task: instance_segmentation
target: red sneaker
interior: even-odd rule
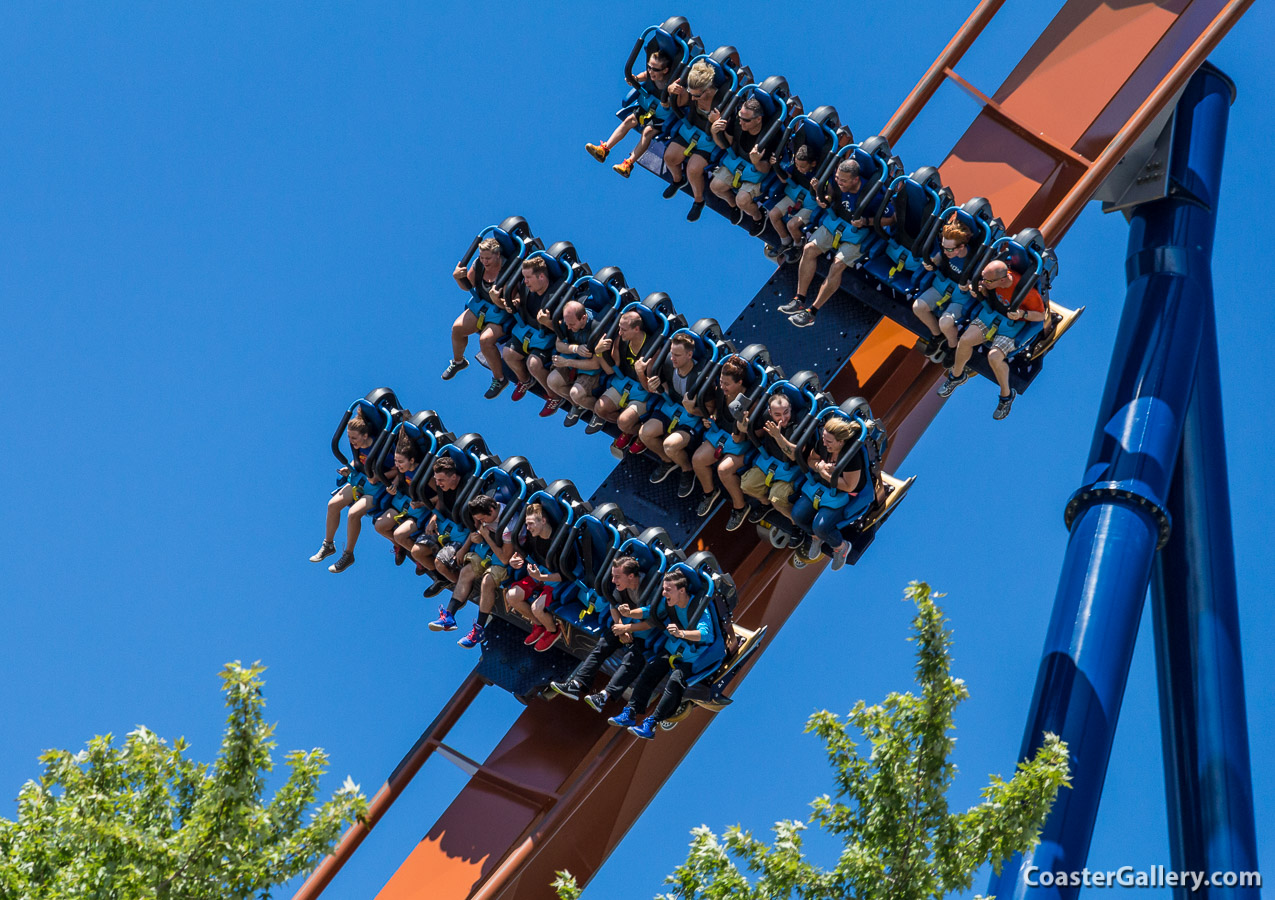
[[[617,451],[624,451],[635,440],[636,436],[628,434],[622,434],[614,441],[613,445]]]
[[[560,397],[556,397],[547,401],[539,413],[539,417],[548,417],[554,415],[563,404],[564,400]]]
[[[398,544],[394,544],[394,564],[398,566],[402,565],[407,556],[407,550]]]
[[[533,629],[529,635],[524,641],[524,645],[529,646],[536,645],[540,639],[545,634],[546,630],[542,624],[536,623]]]
[[[516,384],[511,396],[511,400],[516,401],[520,401],[526,394],[532,385],[532,383],[529,379],[529,381]]]
[[[552,632],[545,630],[535,645],[536,652],[544,652],[551,648],[560,638],[562,634],[561,628]]]

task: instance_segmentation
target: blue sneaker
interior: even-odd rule
[[[637,724],[637,719],[635,714],[632,709],[627,706],[618,715],[608,719],[609,724],[622,728],[629,728]]]
[[[628,727],[628,731],[636,737],[646,740],[652,740],[655,735],[655,731],[656,723],[654,717],[650,716],[643,720],[641,724]]]
[[[439,618],[433,621],[428,624],[429,629],[433,631],[455,631],[457,628],[453,615],[448,611],[446,607],[439,607]]]
[[[483,641],[484,635],[484,629],[476,620],[473,627],[469,633],[457,642],[459,646],[469,649],[474,647]]]

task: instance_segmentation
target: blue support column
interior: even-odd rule
[[[1215,319],[1210,313],[1206,321],[1193,396],[1188,407],[1182,443],[1168,504],[1177,526],[1156,562],[1152,605],[1155,633],[1172,868],[1204,872],[1257,872],[1258,868],[1235,574]],[[1259,888],[1221,885],[1193,893],[1185,888],[1175,888],[1177,900],[1246,900],[1260,896]]]
[[[1046,731],[1059,734],[1070,747],[1073,788],[1061,793],[1033,853],[1010,860],[989,888],[997,897],[1072,898],[1082,885],[1044,885],[1039,873],[1080,872],[1085,866],[1155,552],[1169,538],[1168,498],[1211,297],[1210,262],[1215,223],[1214,214],[1231,90],[1223,76],[1206,66],[1191,79],[1175,112],[1169,196],[1135,208],[1130,225],[1126,301],[1083,484],[1069,502],[1066,513],[1070,536],[1020,756],[1033,756]]]

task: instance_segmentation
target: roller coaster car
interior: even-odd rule
[[[737,597],[733,580],[721,570],[716,558],[707,551],[700,551],[684,561],[675,562],[669,566],[669,571],[681,571],[687,575],[690,588],[691,600],[686,618],[691,623],[698,621],[706,609],[712,612],[714,627],[714,638],[709,648],[700,651],[683,697],[683,702],[673,716],[661,724],[666,731],[688,715],[693,706],[699,706],[713,712],[719,711],[732,702],[724,693],[743,666],[760,648],[767,629],[751,630],[733,623],[733,612]],[[684,655],[696,645],[665,636],[664,641],[669,652]]]
[[[650,374],[658,373],[667,360],[673,339],[679,335],[690,337],[695,343],[693,352],[694,366],[685,386],[683,397],[690,398],[693,405],[715,372],[715,367],[724,349],[729,347],[718,322],[710,317],[698,320],[691,328],[680,328],[671,334],[647,370]],[[702,432],[698,417],[689,413],[681,400],[676,400],[666,392],[652,395],[648,404],[648,411],[662,413],[668,420],[667,433],[671,434],[684,418],[696,433]]]
[[[892,478],[886,481],[881,471],[881,462],[888,444],[888,438],[879,422],[873,418],[867,401],[862,398],[852,398],[837,406],[825,406],[818,411],[810,425],[809,433],[802,436],[798,452],[806,475],[800,491],[818,510],[841,509],[838,527],[843,537],[851,542],[850,562],[856,561],[870,542],[877,528],[894,509],[912,483],[912,479],[902,482]],[[841,450],[829,479],[808,467],[807,458],[821,436],[822,426],[833,417],[849,420],[855,427],[855,435]],[[835,486],[847,469],[856,464],[860,473],[853,491],[838,490]]]
[[[520,302],[516,305],[509,339],[526,355],[534,351],[552,351],[556,336],[552,327],[547,328],[538,321],[537,314],[541,309],[546,310],[555,321],[560,317],[562,307],[570,297],[577,280],[592,273],[588,265],[580,261],[573,245],[565,240],[553,244],[547,251],[537,250],[529,253],[524,262],[539,258],[545,261],[549,279],[545,294],[534,309],[528,303]],[[519,274],[512,282],[508,296],[527,297],[527,287],[520,268]]]
[[[637,39],[625,64],[625,80],[631,87],[623,102],[623,107],[616,115],[622,119],[633,113],[651,112],[660,102],[660,96],[650,88],[646,81],[638,79],[634,67],[641,54],[645,66],[645,58],[657,50],[662,51],[672,61],[669,73],[669,83],[683,76],[693,58],[703,53],[703,42],[693,35],[688,20],[681,16],[670,18],[660,25],[647,27]]]
[[[532,236],[528,223],[520,216],[507,217],[499,226],[487,226],[475,237],[459,264],[468,270],[476,255],[480,242],[489,236],[500,242],[503,264],[495,283],[495,289],[505,293],[520,272],[522,262],[528,254],[539,248],[539,241]],[[467,306],[478,319],[478,328],[480,332],[487,321],[508,322],[509,314],[498,307],[477,288],[471,287]]]
[[[878,241],[861,267],[878,281],[878,291],[890,286],[908,296],[913,291],[917,278],[925,273],[922,263],[937,244],[934,239],[943,222],[943,215],[953,202],[952,191],[941,183],[938,170],[933,167],[924,167],[911,174],[894,178],[881,196],[873,216],[873,227]],[[889,205],[894,209],[894,224],[887,228],[881,224],[884,210]]]
[[[610,576],[611,565],[627,532],[627,522],[615,503],[606,503],[576,518],[570,528],[559,557],[559,571],[570,577],[577,586],[576,594],[564,603],[555,605],[554,613],[562,620],[568,623],[576,634],[583,632],[596,637],[600,630],[609,620],[607,612],[614,601],[613,587]],[[566,643],[569,649],[575,650],[574,634],[568,633]]]
[[[366,488],[369,482],[366,462],[375,464],[381,457],[397,418],[402,415],[399,400],[390,388],[376,388],[363,398],[352,403],[344,413],[333,435],[331,447],[334,456],[342,466],[351,469],[346,481],[358,488]],[[340,442],[345,435],[350,419],[360,412],[373,431],[373,443],[364,454],[364,462],[346,457],[340,446]]]
[[[831,210],[825,211],[817,222],[833,233],[833,250],[843,242],[861,244],[874,235],[872,226],[879,212],[885,208],[880,202],[880,197],[892,181],[902,174],[902,164],[898,157],[893,155],[887,140],[880,136],[873,136],[858,144],[851,144],[841,148],[825,167],[817,186],[821,191],[830,179],[834,177],[837,166],[844,160],[851,159],[858,161],[862,183],[852,218],[862,218],[870,220],[864,227],[857,228],[833,214]]]
[[[756,144],[767,157],[777,149],[788,117],[787,101],[789,94],[788,82],[781,76],[771,76],[760,84],[749,84],[740,88],[728,106],[724,108],[721,115],[729,117],[748,99],[755,99],[761,107],[762,123]],[[737,189],[743,181],[760,182],[766,177],[753,166],[749,158],[739,155],[735,147],[719,151],[717,165],[734,173],[733,187]]]

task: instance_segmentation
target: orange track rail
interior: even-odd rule
[[[885,134],[895,141],[944,80],[954,80],[984,105],[940,169],[959,200],[986,195],[1011,231],[1042,222],[1048,242],[1055,243],[1129,147],[1167,105],[1252,0],[1171,0],[1114,4],[1090,0],[1068,2],[999,89],[987,96],[956,73],[954,66],[1004,0],[984,0],[888,124]],[[701,709],[652,742],[637,741],[579,703],[534,701],[480,766],[467,760],[476,771],[469,782],[380,892],[380,900],[459,900],[465,898],[548,900],[554,870],[566,868],[587,883],[696,741],[712,717]],[[836,397],[863,395],[885,423],[891,437],[888,466],[898,465],[942,405],[933,392],[942,372],[914,351],[915,336],[883,319],[830,386]],[[700,539],[736,577],[740,598],[737,618],[746,628],[769,627],[768,640],[776,635],[823,568],[817,564],[797,571],[786,564],[788,553],[735,537],[725,541],[719,516]],[[310,900],[320,892],[463,711],[479,688],[472,675],[376,798],[369,823],[355,827],[294,898]]]

